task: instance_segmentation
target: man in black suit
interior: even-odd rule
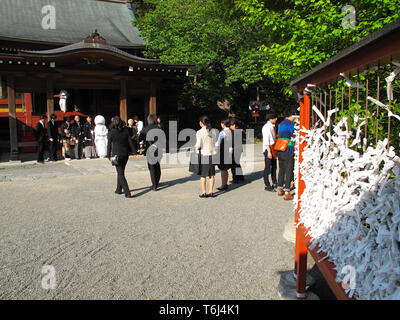
[[[44,163],[44,154],[46,139],[46,132],[45,123],[46,115],[40,115],[40,120],[37,124],[35,128],[35,138],[38,143],[38,149],[37,162],[40,163]]]
[[[73,139],[75,143],[74,152],[75,159],[80,159],[82,158],[83,144],[84,132],[82,123],[80,121],[80,117],[81,116],[77,115],[74,118],[74,122],[71,126],[71,131],[72,139]]]
[[[159,127],[157,121],[157,116],[154,114],[150,114],[147,118],[148,125],[140,131],[139,137],[139,141],[145,141],[146,148],[146,157],[151,180],[152,184],[151,190],[157,191],[161,175],[161,170],[160,163],[162,155],[163,150],[165,146],[165,141],[159,141],[159,136],[165,136],[163,132]]]
[[[51,114],[50,118],[52,119],[47,123],[47,132],[49,140],[49,161],[57,161],[57,155],[58,137],[59,137],[58,133],[58,129],[55,122],[56,116],[55,114]]]

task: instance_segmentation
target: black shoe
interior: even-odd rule
[[[274,192],[275,191],[274,187],[270,186],[266,186],[265,189],[267,191]]]
[[[223,191],[228,189],[228,185],[223,186],[225,187],[217,187],[217,190]]]
[[[209,193],[205,195],[210,198],[214,198],[215,197],[214,193]]]
[[[117,191],[116,189],[115,193],[120,195],[124,193],[121,191]]]
[[[125,198],[132,198],[135,196],[131,194],[127,194],[126,193]]]
[[[209,196],[205,193],[198,196],[201,198],[206,198]]]

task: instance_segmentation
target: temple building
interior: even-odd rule
[[[115,115],[120,115],[124,121],[136,114],[143,120],[150,112],[167,115],[176,113],[178,106],[177,96],[190,66],[161,64],[159,60],[144,58],[142,53],[145,48],[145,43],[132,23],[135,18],[132,4],[127,0],[6,0],[0,2],[0,80],[0,140],[10,144],[10,160],[18,160],[19,152],[27,151],[34,145],[32,131],[38,121],[41,114],[56,114],[58,122],[72,115],[102,115],[108,120]]]

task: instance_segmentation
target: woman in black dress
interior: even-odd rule
[[[219,134],[217,142],[215,146],[218,148],[218,152],[220,163],[219,161],[218,167],[221,172],[221,186],[216,189],[222,191],[228,189],[228,171],[232,166],[232,155],[233,151],[232,138],[232,132],[229,127],[230,125],[230,119],[225,119],[221,121],[222,130]]]
[[[111,157],[117,156],[118,160],[118,164],[116,165],[117,177],[117,185],[115,193],[120,194],[124,193],[126,198],[132,198],[127,181],[125,177],[125,169],[129,156],[131,150],[135,158],[138,158],[135,147],[129,134],[129,130],[125,127],[123,122],[119,116],[114,116],[111,120],[110,130],[108,134],[107,156],[110,161]]]

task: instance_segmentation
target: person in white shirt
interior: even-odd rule
[[[274,189],[277,185],[276,171],[277,169],[277,154],[274,147],[276,141],[276,137],[275,124],[277,120],[277,116],[274,114],[268,114],[266,117],[267,123],[262,127],[263,145],[263,150],[265,161],[265,165],[263,177],[266,191],[275,191]],[[271,175],[272,185],[269,180],[269,175]]]
[[[228,190],[228,171],[232,166],[232,161],[233,157],[232,156],[233,152],[232,137],[232,132],[229,127],[230,125],[230,119],[225,119],[221,121],[222,130],[219,134],[217,142],[215,143],[215,147],[218,149],[219,159],[220,160],[218,166],[221,172],[221,186],[216,189],[223,191]]]
[[[142,122],[136,114],[133,118],[133,120],[136,126],[137,133],[137,137],[139,137],[141,132],[142,131],[144,126],[143,121]],[[139,154],[143,154],[144,150],[143,148],[144,144],[144,141],[137,141],[138,147],[139,145],[138,152]]]

